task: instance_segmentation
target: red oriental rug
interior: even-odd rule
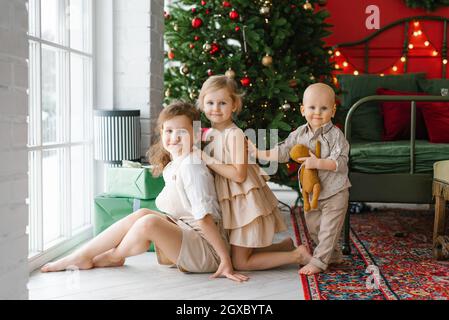
[[[331,265],[327,271],[317,275],[309,276],[299,275],[304,291],[304,295],[307,300],[449,300],[449,263],[437,261],[432,257],[432,236],[434,215],[432,211],[399,210],[395,209],[357,214],[351,214],[351,256],[345,256],[343,263],[336,265]],[[299,208],[294,208],[291,217],[298,243],[303,243],[311,249],[313,245],[307,231],[303,215]]]

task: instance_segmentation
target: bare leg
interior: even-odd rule
[[[125,258],[143,253],[147,251],[152,241],[159,247],[170,261],[177,261],[181,247],[182,239],[182,230],[175,224],[170,222],[163,217],[155,215],[149,215],[141,218],[134,224],[117,248],[112,249],[94,259],[94,267],[104,267],[115,266],[123,264]]]
[[[233,264],[235,269],[240,270],[265,270],[270,269],[284,265],[293,264],[299,264],[304,265],[310,262],[311,255],[303,244],[297,248],[288,252],[254,252],[255,249],[236,246],[231,246]]]
[[[125,258],[119,259],[114,260],[112,257],[114,252],[117,249],[113,248],[99,255],[98,255],[92,259],[93,267],[97,268],[100,267],[118,267],[123,266],[125,262]]]
[[[142,217],[149,214],[155,214],[160,215],[160,213],[146,209],[141,209],[116,222],[76,251],[65,257],[54,262],[44,265],[41,269],[42,272],[64,271],[69,266],[76,266],[80,269],[89,269],[93,267],[93,258],[113,248],[117,247],[123,238],[137,220]]]
[[[254,252],[262,252],[281,251],[291,251],[295,249],[296,248],[293,241],[290,237],[284,239],[280,242],[279,243],[275,243],[267,247],[260,248],[256,248],[255,247]]]

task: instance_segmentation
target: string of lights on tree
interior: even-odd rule
[[[444,68],[448,62],[447,56],[443,56],[431,42],[423,30],[422,25],[419,21],[410,22],[411,28],[409,33],[408,46],[403,50],[403,54],[393,64],[386,68],[378,71],[368,72],[371,74],[377,74],[381,76],[404,73],[405,69],[404,67],[409,57],[441,57],[441,62]],[[359,75],[361,72],[342,52],[340,48],[335,48],[328,53],[331,55],[331,60],[334,64],[335,74],[339,74],[339,73]],[[334,77],[334,83],[338,80]]]

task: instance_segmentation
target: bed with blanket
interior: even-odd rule
[[[340,121],[344,123],[344,133],[351,145],[349,161],[349,177],[352,184],[350,191],[350,202],[407,203],[432,204],[432,190],[433,164],[438,161],[449,159],[449,97],[441,95],[449,86],[445,67],[441,79],[427,79],[425,73],[407,73],[406,66],[404,75],[385,75],[369,74],[369,60],[367,55],[365,59],[366,73],[358,75],[342,74],[337,76],[340,92]],[[349,46],[363,45],[367,54],[370,41],[387,29],[403,25],[408,40],[408,25],[414,21],[434,20],[441,23],[445,30],[443,40],[443,57],[447,57],[447,44],[446,33],[448,17],[413,17],[396,22],[378,31],[373,35],[359,42],[337,45],[338,49]],[[350,216],[349,209],[345,220],[343,250],[346,255],[350,253],[349,238]],[[408,44],[406,39],[404,46],[406,49]],[[407,50],[403,53],[407,59]]]

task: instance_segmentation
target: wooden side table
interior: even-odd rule
[[[433,238],[433,254],[436,259],[439,260],[449,259],[449,236],[444,235],[446,224],[446,201],[449,201],[449,160],[445,161],[439,161],[434,164],[433,194],[435,201],[435,214]]]

